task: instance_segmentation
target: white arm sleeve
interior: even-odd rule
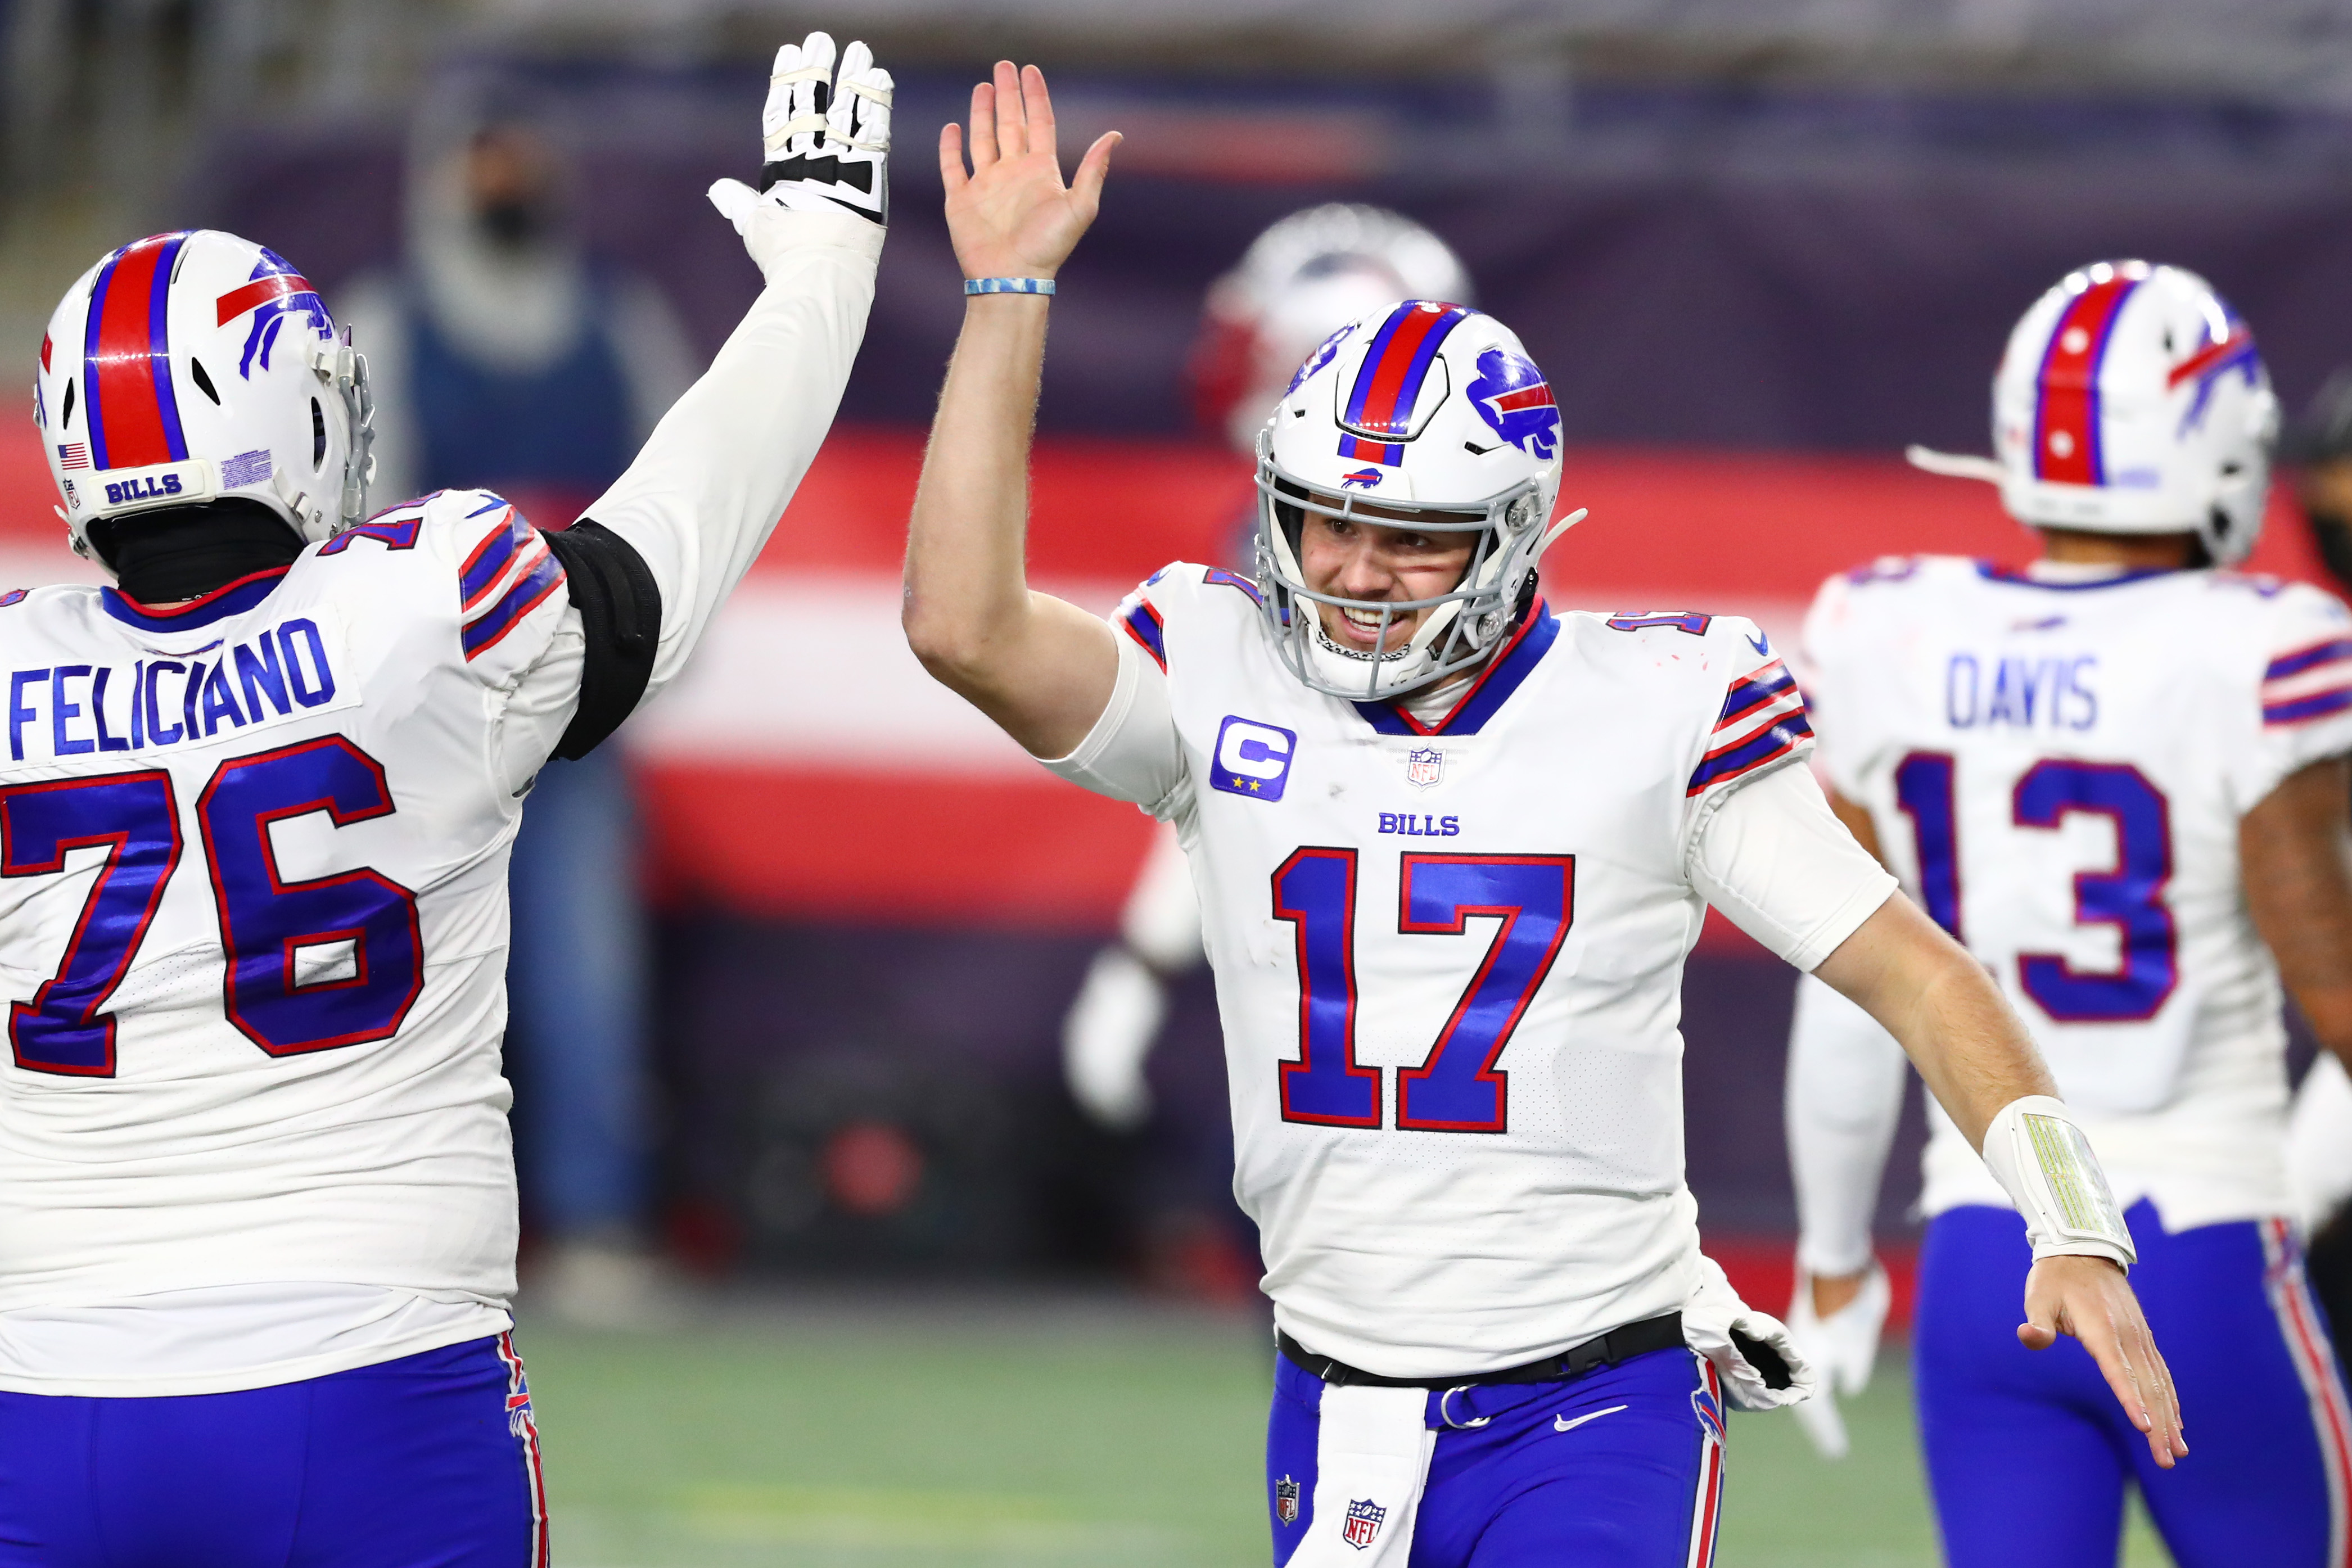
[[[1808,768],[1783,765],[1717,798],[1691,835],[1686,875],[1702,896],[1749,936],[1801,970],[1810,973],[1886,901],[1898,884],[1838,821]]]
[[[1800,1226],[1798,1265],[1811,1275],[1846,1276],[1865,1270],[1872,1260],[1872,1218],[1891,1143],[1898,1124],[1906,1078],[1906,1061],[1898,1043],[1861,1008],[1812,975],[1799,977],[1790,1039],[1783,1112]]]
[[[1094,792],[1137,804],[1164,821],[1175,816],[1184,779],[1182,758],[1176,734],[1166,674],[1127,636],[1115,636],[1119,665],[1113,693],[1101,716],[1077,748],[1064,758],[1039,760],[1052,772]]]
[[[704,374],[665,415],[629,469],[585,514],[626,540],[643,559],[661,590],[662,622],[647,696],[676,677],[719,605],[757,557],[830,427],[865,328],[884,232],[876,224],[849,213],[792,212],[762,207],[752,247],[768,284]]]

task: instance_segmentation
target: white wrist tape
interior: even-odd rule
[[[2011,1102],[1994,1117],[1986,1133],[1982,1154],[1988,1166],[2025,1218],[2035,1260],[2059,1254],[2105,1257],[2126,1269],[2137,1260],[2132,1241],[2090,1143],[2060,1100],[2037,1094]]]

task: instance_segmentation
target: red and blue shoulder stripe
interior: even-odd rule
[[[2266,666],[2261,695],[2264,727],[2291,727],[2352,709],[2352,637],[2336,635],[2278,655]]]
[[[1801,693],[1780,660],[1776,658],[1731,685],[1708,740],[1708,747],[1691,777],[1686,790],[1687,798],[1786,758],[1812,737]]]

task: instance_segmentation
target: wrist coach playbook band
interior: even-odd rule
[[[982,277],[965,279],[962,290],[967,296],[987,294],[1020,294],[1052,295],[1055,293],[1055,281],[1048,278],[1023,277]]]

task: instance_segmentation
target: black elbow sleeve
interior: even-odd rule
[[[582,614],[585,645],[579,707],[553,753],[558,758],[577,761],[609,737],[631,714],[644,695],[654,664],[661,625],[661,597],[657,583],[639,554],[625,538],[584,517],[568,528],[546,532],[543,537],[564,569],[571,601]]]

